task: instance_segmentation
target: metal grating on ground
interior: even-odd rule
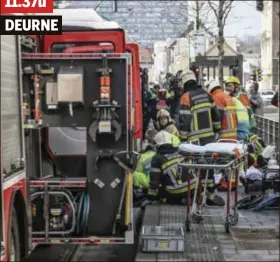
[[[225,261],[220,248],[215,231],[213,224],[211,223],[211,219],[205,219],[204,223],[198,224],[192,224],[191,232],[186,232],[185,241],[185,253],[158,253],[158,261]],[[171,224],[178,224],[184,225],[186,214],[186,207],[182,206],[176,206],[162,205],[160,209],[160,225]]]
[[[159,225],[160,217],[160,206],[158,205],[149,205],[145,207],[145,210],[143,218],[142,227],[145,225]],[[157,261],[157,254],[155,253],[143,253],[142,250],[142,232],[139,237],[139,242],[138,251],[135,260],[136,262],[139,261]]]

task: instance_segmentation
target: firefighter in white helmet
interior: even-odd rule
[[[182,183],[179,172],[178,164],[184,160],[184,157],[178,153],[178,149],[172,146],[172,139],[170,133],[165,131],[161,131],[155,136],[155,140],[157,148],[157,153],[152,159],[151,166],[150,179],[150,183],[148,193],[148,199],[152,201],[156,200],[165,199],[167,203],[171,204],[175,204],[181,200],[182,198],[186,196],[187,187],[184,184],[182,187]]]
[[[155,140],[157,149],[157,153],[152,159],[151,163],[150,180],[148,192],[148,200],[153,201],[165,200],[166,203],[171,204],[180,204],[185,203],[188,189],[188,183],[181,172],[179,167],[179,163],[183,162],[184,158],[178,151],[178,149],[172,146],[172,139],[171,134],[165,131],[161,131],[155,136]],[[221,205],[219,200],[217,196],[215,196],[215,202],[214,199],[207,199],[207,204],[212,205]],[[191,183],[190,188],[192,192],[195,187],[196,180],[191,177]],[[209,190],[210,185],[215,186],[209,183],[207,189]],[[185,172],[184,168],[182,172]]]

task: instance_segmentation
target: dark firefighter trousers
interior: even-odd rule
[[[160,198],[164,203],[174,205],[181,204],[183,199],[187,200],[188,194],[188,176],[190,176],[189,181],[190,179],[190,195],[192,200],[197,184],[195,183],[199,180],[195,178],[195,177],[190,171],[189,173],[187,168],[183,167],[181,179],[182,184],[186,185],[182,188],[181,188],[179,192],[175,190],[166,190],[162,185],[159,189]],[[216,188],[214,178],[214,171],[210,170],[208,175],[207,188],[207,192],[210,193],[214,193]],[[201,193],[203,193],[205,183],[206,171],[201,171],[200,176],[201,174]],[[198,175],[198,171],[196,171],[196,175]]]

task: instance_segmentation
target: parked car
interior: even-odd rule
[[[271,105],[271,101],[273,97],[275,94],[276,93],[272,90],[261,90],[260,93],[261,96],[263,101],[264,105]]]

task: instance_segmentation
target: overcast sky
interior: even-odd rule
[[[224,31],[225,36],[235,36],[242,37],[245,35],[261,35],[261,12],[256,10],[256,1],[233,1],[233,8],[227,21],[227,24]],[[89,0],[85,1],[75,0],[73,4],[80,7],[85,6],[92,6],[98,3],[102,3],[104,1],[93,0]],[[191,6],[194,6],[195,1],[188,1],[190,7],[189,8],[189,21],[193,20],[195,16],[193,12],[193,15],[191,10],[192,10]],[[216,25],[217,24],[216,20],[211,12],[206,19],[212,23]],[[203,16],[202,20],[206,18]]]
[[[240,37],[244,36],[245,34],[250,35],[260,35],[261,33],[261,12],[257,11],[256,8],[256,1],[236,1],[230,15],[235,18],[230,19],[228,25],[226,25],[225,30],[225,35],[228,36],[233,36],[237,35]]]

